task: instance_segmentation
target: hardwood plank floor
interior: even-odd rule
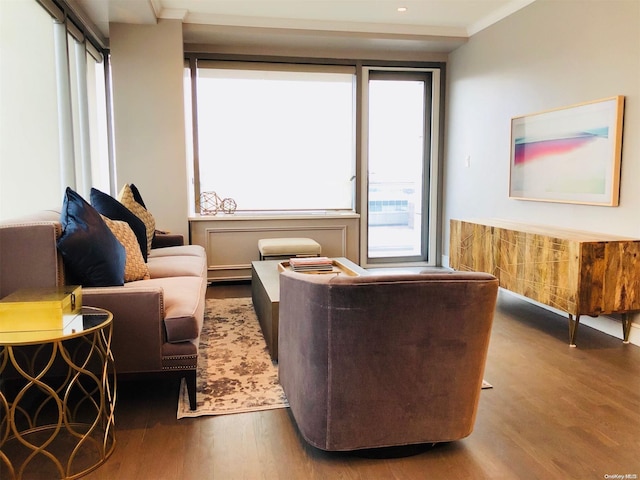
[[[233,415],[176,420],[178,385],[176,381],[155,379],[120,382],[118,388],[116,450],[107,463],[85,478],[91,479],[156,480],[248,479],[359,479],[579,479],[640,478],[640,348],[582,325],[578,333],[577,348],[568,348],[568,320],[501,291],[495,318],[485,377],[495,388],[482,391],[475,429],[469,437],[460,441],[440,445],[405,458],[370,458],[348,453],[326,453],[309,446],[301,438],[287,409]],[[208,292],[208,298],[251,295],[248,284],[211,286]]]

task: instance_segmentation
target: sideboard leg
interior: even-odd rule
[[[621,315],[623,331],[623,343],[627,344],[629,343],[629,339],[631,327],[631,319],[630,319],[628,314],[626,313],[621,314]]]
[[[577,330],[579,325],[580,315],[576,315],[575,320],[572,314],[569,314],[569,331],[570,341],[569,345],[570,347],[575,348],[576,346],[575,342],[575,338],[577,334]]]

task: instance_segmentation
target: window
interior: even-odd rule
[[[104,71],[103,51],[96,46],[100,43],[87,32],[65,3],[54,0],[0,1],[0,42],[2,49],[0,60],[2,108],[0,112],[0,218],[9,218],[60,203],[65,186],[71,186],[85,196],[92,185],[107,191],[110,185],[108,145],[106,89]],[[27,184],[30,194],[24,195]]]
[[[439,120],[438,96],[439,90],[439,75],[436,69],[365,68],[363,100],[366,119],[364,133],[367,145],[362,171],[367,171],[366,209],[363,208],[362,237],[362,253],[366,253],[365,265],[388,263],[421,263],[433,264],[437,262],[436,241],[438,233],[436,210],[438,194],[437,174],[438,156],[437,135]]]
[[[425,93],[430,84],[428,75],[403,72],[373,72],[369,72],[369,103],[368,194],[369,198],[368,227],[368,255],[369,259],[407,257],[414,259],[424,257],[423,234],[425,227],[423,223],[424,188],[425,152],[425,113],[429,111]]]
[[[52,38],[54,25],[49,14],[35,1],[0,1],[0,43],[2,51],[0,57],[0,218],[10,218],[60,201],[58,151],[58,133],[54,127],[57,121],[56,76]]]
[[[199,62],[197,70],[197,145],[199,192],[216,192],[220,198],[232,197],[240,210],[258,211],[303,210],[330,210],[353,209],[355,157],[354,98],[355,68],[327,67],[292,65],[260,65],[214,62]]]
[[[57,24],[56,28],[67,31],[59,33],[59,41],[56,45],[57,53],[59,114],[61,121],[59,127],[62,147],[61,156],[63,174],[63,187],[70,186],[88,198],[92,186],[107,192],[110,188],[108,144],[107,102],[104,61],[104,56],[93,47],[84,34],[74,23],[67,19],[65,24]]]
[[[202,194],[215,192],[220,199],[233,198],[239,212],[267,213],[317,211],[354,211],[360,215],[360,262],[365,266],[380,264],[439,265],[441,228],[438,222],[440,148],[438,143],[442,114],[441,65],[424,63],[408,65],[361,65],[361,61],[348,65],[308,65],[304,62],[275,64],[255,58],[248,62],[203,59],[197,54],[187,54],[185,65],[185,103],[187,137],[194,138],[187,155],[193,157],[192,166],[194,209],[199,214],[198,201]],[[282,62],[296,62],[292,57]]]
[[[111,185],[115,185],[115,179],[111,179],[111,164],[109,154],[109,135],[107,107],[107,87],[105,67],[106,58],[96,57],[87,50],[86,57],[87,67],[86,72],[87,84],[89,142],[92,179],[92,186],[104,192],[112,191]]]

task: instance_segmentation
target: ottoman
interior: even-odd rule
[[[261,260],[287,258],[303,256],[319,256],[321,252],[321,248],[320,244],[313,240],[308,238],[269,238],[258,240],[258,247]]]

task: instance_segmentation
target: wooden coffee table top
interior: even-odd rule
[[[280,292],[279,277],[280,272],[279,265],[287,260],[266,260],[264,261],[252,261],[252,268],[258,276],[267,295],[272,302],[279,302],[279,296]],[[337,257],[333,259],[347,269],[359,275],[366,275],[367,271],[345,257]],[[251,288],[256,288],[253,284]]]

